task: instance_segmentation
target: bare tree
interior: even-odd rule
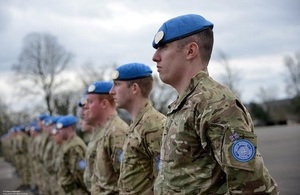
[[[73,57],[71,53],[66,51],[63,46],[60,45],[55,37],[49,34],[31,33],[24,38],[23,48],[19,56],[18,63],[13,65],[13,69],[16,75],[18,80],[22,80],[22,82],[27,84],[20,87],[24,95],[32,94],[39,95],[43,94],[46,105],[48,111],[51,115],[54,109],[53,100],[53,96],[56,89],[65,81],[59,81],[58,78],[59,74],[63,72],[71,61],[72,57]]]
[[[175,89],[170,86],[165,84],[155,75],[153,75],[154,83],[153,92],[151,93],[151,97],[150,97],[153,103],[153,106],[159,111],[164,114],[166,114],[168,109],[168,105],[173,101],[175,100],[177,96],[177,91],[176,93]]]
[[[76,115],[77,113],[79,98],[80,100],[79,93],[80,95],[79,91],[74,91],[68,90],[70,91],[66,91],[60,92],[55,94],[53,98],[54,105],[55,111],[54,109],[55,114],[62,115],[72,114]]]
[[[225,72],[221,77],[222,77],[222,83],[228,87],[231,90],[239,97],[241,97],[241,92],[238,88],[239,84],[241,80],[241,74],[239,70],[238,69],[234,69],[232,65],[229,62],[228,58],[224,52],[220,51],[219,50],[220,61],[223,66],[224,66]]]
[[[8,109],[8,106],[4,103],[2,99],[0,97],[0,136],[5,133],[6,133],[8,129],[12,127],[11,115]]]
[[[257,94],[258,99],[259,97],[260,103],[265,112],[269,115],[270,115],[270,102],[275,101],[276,99],[276,92],[273,88],[273,87],[266,88],[260,87],[259,92]]]
[[[287,72],[285,77],[286,81],[286,90],[288,94],[291,99],[291,104],[290,108],[291,112],[295,114],[295,117],[296,115],[299,121],[300,121],[300,73],[300,53],[296,53],[294,58],[290,56],[286,56],[284,59],[285,64]]]
[[[300,98],[300,53],[296,53],[294,58],[291,56],[286,56],[284,59],[285,66],[287,71],[285,75],[286,85],[286,90],[289,96],[293,98],[294,97],[299,96]]]
[[[81,80],[84,88],[86,87],[93,82],[101,80],[110,80],[111,78],[112,72],[117,66],[116,64],[110,65],[102,65],[98,67],[96,67],[93,63],[89,62],[86,62],[81,68],[78,73]]]

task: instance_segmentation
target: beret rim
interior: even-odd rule
[[[202,29],[199,29],[185,34],[175,37],[172,38],[168,40],[164,40],[166,41],[163,40],[159,41],[156,45],[153,41],[153,47],[156,49],[161,46],[174,41],[182,39],[195,34],[206,30],[209,29],[213,29],[213,25],[209,26],[208,26]]]
[[[150,74],[149,75],[141,76],[129,77],[123,78],[119,78],[113,80],[122,81],[127,81],[131,80],[140,79],[147,78],[153,76]]]

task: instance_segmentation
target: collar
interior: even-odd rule
[[[172,103],[168,106],[169,110],[167,114],[169,114],[176,110],[185,102],[187,98],[195,89],[200,83],[201,86],[203,80],[209,77],[209,74],[206,67],[205,69],[198,72],[191,80],[188,86],[185,90],[182,96],[177,96],[177,99]]]
[[[130,127],[135,127],[139,122],[142,118],[146,112],[152,108],[152,104],[149,100],[145,105],[139,112],[137,115],[136,119],[134,120],[130,126]],[[133,128],[129,128],[131,129]]]

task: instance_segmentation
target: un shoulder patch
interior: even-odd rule
[[[123,152],[124,151],[120,150],[116,153],[118,153],[118,162],[121,163],[122,162],[122,158]]]
[[[86,161],[82,159],[78,161],[78,166],[79,170],[84,170],[86,167]]]
[[[253,144],[249,141],[244,139],[240,139],[235,141],[232,147],[232,154],[235,159],[240,162],[247,162],[251,160],[254,157],[255,153],[255,148]]]

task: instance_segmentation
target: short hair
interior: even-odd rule
[[[141,90],[141,93],[144,98],[149,98],[153,87],[153,77],[151,76],[149,77],[148,77],[137,79],[126,81],[128,87],[129,87],[135,83],[137,83],[139,86]]]
[[[100,101],[105,100],[103,99],[107,99],[111,106],[115,107],[115,102],[112,96],[113,95],[107,94],[98,94],[99,100]]]
[[[205,29],[205,30],[190,36],[186,37],[182,39],[178,40],[178,46],[180,49],[184,47],[187,44],[193,42],[197,43],[198,47],[199,45],[200,54],[202,58],[202,60],[206,65],[207,66],[211,57],[213,47],[214,39],[213,32],[211,28],[207,28],[209,29]]]

